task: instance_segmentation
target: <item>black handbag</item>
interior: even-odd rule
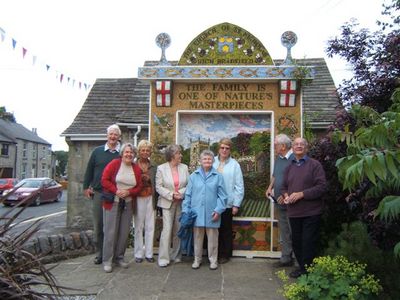
[[[102,190],[101,197],[102,201],[109,203],[113,203],[114,201],[115,194],[103,191]]]

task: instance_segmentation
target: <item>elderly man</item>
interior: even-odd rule
[[[107,164],[112,160],[119,157],[121,132],[119,126],[115,124],[107,127],[107,144],[96,147],[92,152],[88,162],[84,178],[83,188],[85,197],[92,199],[93,211],[94,240],[96,249],[96,256],[94,262],[96,264],[102,264],[102,254],[104,234],[103,233],[103,214],[101,194],[102,190],[101,179],[103,171]]]
[[[292,278],[296,278],[306,273],[306,266],[311,264],[316,255],[316,249],[319,238],[320,225],[324,202],[322,197],[326,190],[326,180],[325,173],[322,166],[318,161],[307,156],[307,150],[308,144],[306,140],[302,138],[295,138],[293,145],[293,149],[294,157],[290,164],[285,170],[282,188],[283,202],[288,205],[288,215],[292,232],[292,244],[295,255],[299,265],[299,269],[294,270],[289,274]]]
[[[266,197],[274,196],[278,202],[277,206],[279,213],[278,222],[279,220],[279,228],[281,248],[281,256],[280,261],[274,264],[275,267],[285,267],[293,265],[292,252],[291,231],[289,221],[287,214],[287,205],[284,204],[281,190],[282,186],[285,169],[291,162],[294,157],[291,147],[291,140],[286,134],[278,134],[274,140],[274,144],[275,152],[277,156],[275,160],[273,172],[270,181],[270,183],[266,191]]]

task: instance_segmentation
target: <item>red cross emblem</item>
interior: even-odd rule
[[[280,97],[279,106],[286,107],[294,107],[296,103],[296,81],[294,80],[281,80],[280,83]]]
[[[156,106],[171,106],[171,81],[156,81]]]

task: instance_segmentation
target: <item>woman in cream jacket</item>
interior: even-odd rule
[[[165,267],[169,265],[171,261],[181,262],[180,240],[177,234],[179,227],[179,220],[181,213],[181,206],[189,176],[187,165],[181,163],[182,156],[180,146],[176,145],[171,145],[166,148],[165,155],[167,162],[159,166],[158,165],[156,176],[156,190],[159,195],[157,206],[162,208],[163,222],[163,228],[161,234],[158,258],[158,265],[161,267]],[[171,241],[172,239],[172,249],[170,249]]]

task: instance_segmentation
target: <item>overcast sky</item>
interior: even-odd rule
[[[120,78],[137,77],[137,70],[147,60],[159,60],[161,55],[160,49],[155,45],[155,37],[161,32],[167,32],[173,41],[165,53],[168,60],[178,60],[186,47],[197,35],[206,29],[222,22],[232,23],[250,32],[262,42],[274,60],[285,58],[286,50],[280,43],[281,34],[290,29],[298,35],[297,45],[292,49],[292,56],[299,59],[304,58],[324,57],[337,86],[349,73],[345,64],[337,59],[328,59],[325,53],[326,41],[339,34],[341,25],[355,17],[363,27],[376,29],[375,21],[380,18],[382,1],[372,0],[336,0],[236,1],[203,0],[199,1],[165,0],[150,1],[116,0],[111,1],[97,0],[0,0],[0,26],[5,32],[5,40],[0,42],[0,106],[6,106],[7,110],[14,113],[17,121],[29,129],[37,128],[39,136],[51,143],[53,150],[68,150],[68,146],[60,135],[72,122],[87,97],[89,90],[85,90],[84,83],[92,85],[97,78]],[[17,42],[14,50],[11,39]],[[22,47],[26,49],[24,58]],[[61,73],[64,77],[60,84]]]

